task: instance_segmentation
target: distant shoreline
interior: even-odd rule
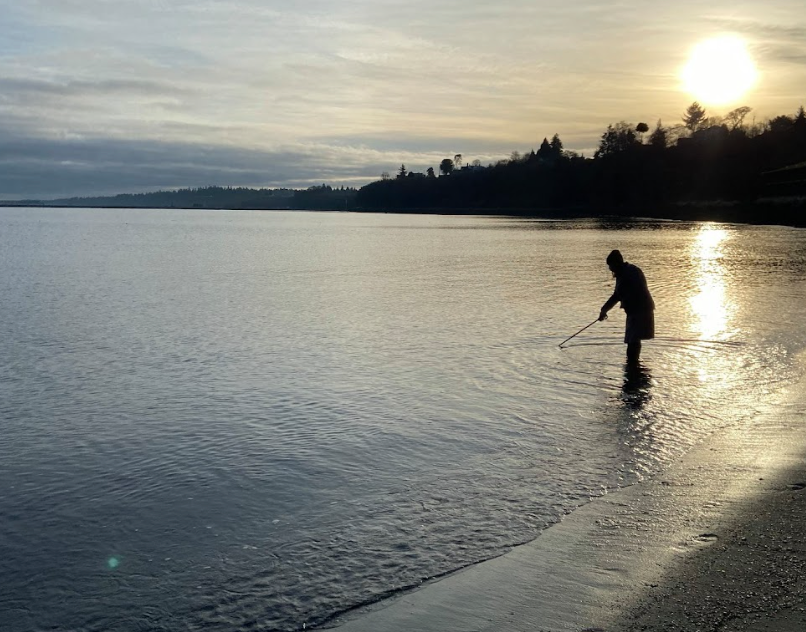
[[[410,210],[359,208],[311,208],[307,209],[218,206],[178,206],[168,207],[160,205],[150,206],[111,205],[40,204],[0,202],[0,208],[42,208],[140,210],[223,210],[246,211],[336,212],[393,214],[408,215],[415,214],[436,215],[493,216],[561,220],[584,219],[609,220],[636,220],[647,219],[667,221],[708,221],[754,225],[778,225],[802,228],[806,226],[806,198],[772,198],[765,200],[750,202],[695,202],[672,205],[658,205],[654,210],[644,207],[602,208],[551,208],[541,209],[519,208],[468,208],[462,209],[440,208],[414,208]],[[759,215],[760,209],[765,211],[763,215]]]

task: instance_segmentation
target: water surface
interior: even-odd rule
[[[291,630],[322,623],[346,609],[501,553],[526,540],[591,498],[648,476],[718,428],[742,422],[769,404],[776,391],[798,376],[794,358],[806,344],[800,316],[806,300],[806,232],[788,228],[677,223],[548,222],[500,218],[316,213],[37,209],[2,209],[0,221],[0,620],[8,631]],[[643,268],[657,304],[657,339],[645,344],[641,371],[625,373],[620,309],[559,350],[558,342],[593,320],[614,286],[603,260],[613,247]]]

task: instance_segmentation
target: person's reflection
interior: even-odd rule
[[[641,363],[626,362],[624,366],[624,380],[620,391],[614,391],[609,398],[605,419],[613,427],[615,443],[622,463],[630,470],[636,473],[642,472],[655,461],[659,446],[658,442],[655,412],[651,401],[653,394],[653,383],[651,371]]]
[[[626,407],[635,410],[640,410],[645,404],[651,400],[652,375],[650,369],[641,363],[635,364],[627,361],[624,368],[624,382],[622,386],[622,399]]]

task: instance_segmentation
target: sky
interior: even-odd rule
[[[733,34],[743,39],[759,73],[755,86],[733,103],[705,108],[714,116],[746,104],[757,123],[781,114],[793,115],[806,100],[806,13],[802,0],[645,2],[586,0],[405,0],[0,0],[0,199],[36,199],[149,191],[213,185],[304,188],[316,184],[359,187],[401,167],[422,172],[457,154],[487,164],[538,148],[543,138],[558,133],[566,148],[592,156],[607,125],[619,122],[676,125],[695,96],[682,89],[681,72],[694,46],[716,35]]]

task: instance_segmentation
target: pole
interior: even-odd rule
[[[560,349],[564,344],[596,323],[599,319],[598,318],[592,322],[581,329],[569,337],[559,344]]]

